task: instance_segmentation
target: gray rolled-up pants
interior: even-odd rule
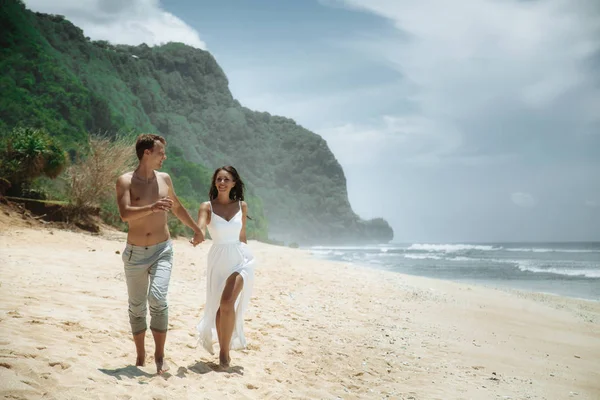
[[[151,318],[150,327],[153,331],[166,332],[168,327],[168,314],[167,293],[170,279],[173,260],[173,251],[171,239],[151,246],[136,246],[128,243],[122,255],[127,286],[129,309],[128,307],[129,318],[133,335],[144,332],[147,328],[146,318],[147,312],[146,302],[149,306]]]

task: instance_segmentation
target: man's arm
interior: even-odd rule
[[[181,203],[175,193],[172,181],[170,177],[167,173],[163,173],[167,184],[169,189],[169,196],[173,201],[173,207],[172,209],[173,213],[180,221],[193,230],[195,234],[192,240],[192,244],[196,245],[204,241],[204,236],[202,232],[199,227]]]
[[[141,218],[156,212],[169,210],[172,202],[168,199],[162,199],[157,202],[150,205],[135,207],[131,206],[130,189],[131,181],[124,175],[123,175],[117,179],[116,186],[116,193],[119,212],[122,221],[127,222]]]

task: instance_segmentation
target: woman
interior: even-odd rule
[[[202,231],[207,227],[213,241],[208,256],[207,279],[207,294],[204,315],[198,325],[199,341],[210,354],[214,354],[213,343],[216,337],[220,347],[219,361],[223,368],[229,367],[230,361],[229,349],[239,349],[247,347],[243,329],[243,315],[250,299],[254,275],[254,259],[247,246],[246,231],[247,205],[244,201],[244,184],[235,168],[231,166],[224,166],[214,171],[208,201],[201,204],[198,214],[198,224]]]

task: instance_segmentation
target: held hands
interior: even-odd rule
[[[199,244],[203,242],[205,239],[203,234],[201,231],[197,231],[194,236],[189,242],[195,247]]]
[[[165,197],[160,199],[151,206],[152,213],[153,212],[163,211],[165,212],[169,211],[172,207],[173,206],[173,202],[169,197]]]

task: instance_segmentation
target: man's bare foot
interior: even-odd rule
[[[141,354],[143,355],[138,355],[136,361],[136,366],[144,366],[145,364],[145,354]]]
[[[159,374],[160,375],[169,370],[169,368],[168,364],[164,361],[164,357],[156,357],[155,360],[156,365],[157,369],[157,374]]]

